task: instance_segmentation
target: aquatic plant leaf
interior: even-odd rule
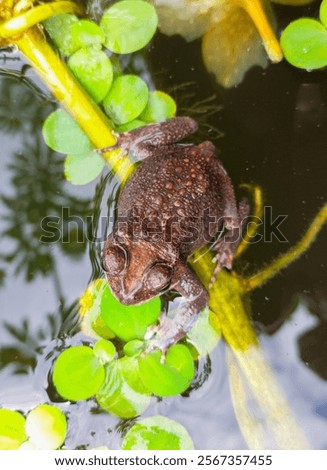
[[[137,128],[145,126],[147,123],[139,119],[134,119],[134,120],[116,127],[116,131],[120,133],[126,132]]]
[[[103,319],[101,313],[101,302],[103,291],[107,286],[107,281],[103,279],[96,279],[90,283],[81,296],[79,300],[79,313],[82,318],[81,328],[88,336],[99,337],[110,339],[115,337],[115,334],[108,328]]]
[[[101,305],[102,317],[108,327],[121,339],[127,342],[136,339],[143,339],[148,326],[156,322],[159,316],[161,308],[161,303],[159,297],[154,298],[147,302],[140,305],[135,305],[127,306],[120,303],[112,294],[108,286],[106,286],[103,291]]]
[[[129,357],[138,356],[145,348],[145,342],[140,340],[132,340],[125,344],[123,349],[126,356],[131,356]]]
[[[210,319],[213,315],[208,309],[204,309],[206,310],[201,311],[194,325],[187,335],[187,341],[193,345],[196,349],[200,358],[212,353],[210,352],[214,349],[221,337],[221,333],[216,331],[216,330],[211,324]]]
[[[152,417],[141,420],[132,426],[125,436],[122,443],[122,450],[190,450],[194,449],[193,441],[184,427],[175,421],[162,416],[154,416]]]
[[[111,86],[113,79],[113,69],[109,58],[103,51],[95,49],[94,47],[85,47],[80,49],[71,56],[68,61],[68,65],[78,80],[96,103],[102,101],[107,94]]]
[[[53,382],[59,394],[66,399],[74,401],[87,399],[95,395],[103,383],[105,375],[104,367],[94,353],[92,349],[86,346],[73,346],[62,352],[58,357],[55,363],[53,373]]]
[[[175,344],[168,350],[164,363],[161,362],[162,353],[158,350],[152,352],[143,357],[139,357],[140,373],[140,377],[147,388],[156,395],[161,396],[169,396],[176,395],[183,392],[189,387],[194,375],[194,364],[192,356],[190,352],[186,346],[179,344]]]
[[[38,406],[29,412],[26,419],[26,431],[29,438],[29,442],[33,444],[37,449],[52,450],[59,448],[63,444],[66,437],[67,429],[67,423],[65,415],[60,409],[55,406],[44,404]]]
[[[59,109],[49,115],[45,121],[43,127],[43,136],[46,143],[51,149],[64,154],[81,154],[90,151],[93,147],[90,140],[74,119],[63,109]]]
[[[48,34],[63,56],[68,56],[77,50],[79,47],[77,43],[73,41],[72,32],[72,26],[74,23],[79,21],[75,15],[71,14],[61,13],[63,14],[54,15],[47,19],[43,23]]]
[[[25,419],[19,412],[7,409],[0,409],[0,450],[13,450],[18,449],[23,442],[28,438],[25,431]]]
[[[86,153],[80,154],[68,155],[65,160],[64,169],[64,173],[67,180],[76,185],[83,185],[88,183],[95,179],[101,172],[105,166],[105,162],[102,156],[93,150]]]
[[[108,362],[111,362],[114,358],[116,353],[116,349],[113,343],[112,342],[105,339],[101,339],[94,344],[93,351],[96,356],[102,364],[104,364]]]
[[[272,0],[273,4],[274,3],[285,5],[296,6],[301,6],[306,5],[315,1],[316,0]]]
[[[146,84],[142,79],[135,75],[130,75],[126,75],[120,76],[115,79],[108,93],[104,99],[103,104],[107,115],[113,120],[115,124],[121,125],[133,120],[139,116],[144,109],[148,101],[148,88]],[[135,1],[139,2],[142,0],[137,0]]]
[[[290,23],[284,30],[281,37],[281,45],[288,62],[297,67],[304,69],[317,69],[327,65],[327,30],[320,22],[309,18],[303,18]]]
[[[172,97],[162,91],[156,90],[149,93],[148,103],[139,118],[147,123],[160,122],[170,118],[174,117],[176,113],[176,104]]]
[[[141,49],[151,40],[156,30],[158,21],[156,12],[153,6],[146,2],[138,0],[123,0],[111,6],[104,14],[101,20],[100,25],[105,34],[105,44],[108,49],[116,53],[123,54],[131,53]]]
[[[96,400],[103,409],[110,413],[125,419],[133,418],[142,413],[148,406],[150,402],[150,393],[141,382],[139,378],[139,374],[138,363],[136,359],[127,357],[108,363],[105,367],[105,379],[96,396]]]
[[[98,25],[91,21],[82,19],[76,22],[72,23],[71,28],[71,34],[72,48],[77,51],[79,48],[83,48],[87,46],[101,46],[104,42],[105,36],[102,30]]]
[[[325,27],[327,28],[327,1],[325,0],[323,0],[320,6],[319,14],[320,20]]]

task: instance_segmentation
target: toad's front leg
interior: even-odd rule
[[[204,309],[208,302],[209,296],[207,291],[202,284],[193,271],[187,266],[180,263],[176,270],[171,288],[177,291],[184,297],[185,301],[175,313],[172,317],[162,314],[159,320],[159,324],[148,328],[145,339],[150,340],[147,352],[155,349],[159,349],[165,354],[169,347],[177,342],[186,335],[193,325],[197,318],[200,311]]]
[[[180,141],[189,135],[195,132],[198,128],[196,121],[189,117],[175,117],[163,122],[147,125],[118,135],[116,144],[114,146],[101,149],[99,151],[103,153],[120,147],[124,153],[129,155],[137,161],[146,159],[148,157],[154,154],[155,149],[159,147],[165,147]]]

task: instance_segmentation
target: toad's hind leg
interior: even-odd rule
[[[242,238],[242,230],[243,228],[249,213],[249,205],[246,199],[242,199],[239,204],[234,214],[228,215],[224,218],[224,226],[226,230],[223,236],[213,247],[216,252],[216,254],[212,261],[217,264],[216,265],[209,284],[210,288],[215,281],[220,270],[224,267],[231,269],[236,249],[239,245]]]

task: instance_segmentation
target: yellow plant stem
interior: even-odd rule
[[[270,367],[265,358],[249,316],[250,310],[243,289],[242,279],[234,273],[223,270],[219,274],[216,281],[210,290],[210,298],[209,303],[211,324],[216,330],[221,332],[228,346],[228,366],[231,391],[237,419],[244,436],[250,448],[255,449],[273,448],[284,449],[305,449],[309,447],[287,403]],[[210,281],[213,269],[213,256],[210,252],[203,250],[195,255],[192,261],[192,267],[207,288]],[[252,395],[259,405],[263,418],[262,423],[251,414],[249,403]],[[250,390],[250,400],[246,397],[245,388]]]
[[[240,187],[246,189],[252,193],[252,198],[253,204],[250,206],[254,208],[254,213],[251,214],[250,218],[253,218],[249,222],[246,228],[246,232],[235,253],[235,258],[241,255],[246,249],[257,231],[258,227],[260,224],[263,212],[263,204],[262,191],[260,187],[253,185],[244,184]]]
[[[239,277],[237,275],[226,270],[221,270],[216,281],[210,290],[210,295],[209,306],[212,313],[210,320],[216,330],[221,332],[227,342],[231,347],[242,351],[246,351],[250,345],[257,345],[258,341],[255,332],[249,319],[249,312],[246,307],[247,303],[243,296],[243,287]],[[204,285],[208,288],[214,267],[213,260],[214,255],[205,248],[194,255],[191,262],[193,269],[199,277]]]
[[[7,21],[0,24],[0,38],[8,39],[19,35],[31,27],[43,21],[53,15],[64,13],[72,13],[81,14],[85,11],[82,6],[72,1],[60,1],[56,2],[53,2],[37,6],[13,17]],[[17,9],[18,3],[15,7],[15,11],[18,13]],[[30,2],[23,6],[26,8]]]
[[[325,204],[317,214],[302,238],[299,242],[288,251],[280,256],[265,268],[247,279],[243,279],[244,285],[244,292],[249,292],[258,287],[259,287],[273,277],[281,270],[285,268],[307,251],[316,238],[319,232],[327,220],[327,204]]]
[[[57,99],[75,119],[90,139],[96,148],[104,148],[115,144],[116,139],[111,129],[107,118],[82,88],[62,61],[49,45],[38,26],[31,28],[20,37],[14,41],[17,46],[30,62],[46,84],[50,90]],[[117,151],[105,153],[105,157],[120,181],[124,183],[133,168],[133,164],[127,156],[120,159],[120,153]]]
[[[259,0],[235,0],[248,14],[251,18],[255,25],[263,41],[264,46],[269,57],[272,62],[280,62],[283,58],[283,53],[280,46],[279,42],[267,19],[266,15],[263,9],[262,2]]]
[[[247,352],[227,349],[227,358],[231,394],[235,412],[240,428],[248,444],[251,449],[268,449],[301,450],[308,449],[309,445],[290,408],[260,347],[249,347]],[[252,413],[253,401],[253,396],[261,409],[258,417],[258,410]]]

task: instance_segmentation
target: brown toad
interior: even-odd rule
[[[110,288],[119,301],[126,305],[139,304],[170,290],[176,291],[185,298],[185,302],[172,319],[162,314],[158,327],[152,328],[146,337],[154,336],[151,345],[164,351],[187,333],[199,313],[207,304],[208,292],[187,264],[187,259],[193,252],[221,235],[220,239],[213,246],[217,253],[215,260],[217,264],[212,281],[222,267],[231,268],[234,253],[241,236],[242,218],[247,215],[247,205],[243,200],[238,208],[231,180],[215,154],[215,147],[209,140],[198,145],[177,143],[182,139],[197,130],[197,123],[189,117],[177,117],[161,123],[149,125],[120,135],[115,145],[138,160],[143,160],[121,191],[117,204],[117,218],[112,232],[105,242],[103,253],[103,265]]]

